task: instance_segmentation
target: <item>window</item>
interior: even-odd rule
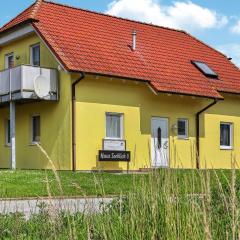
[[[115,139],[122,139],[123,137],[123,114],[113,113],[107,113],[106,116],[106,138]]]
[[[207,64],[199,61],[192,61],[192,62],[202,73],[208,77],[217,78],[218,78],[218,74],[213,71]]]
[[[40,66],[40,44],[37,44],[30,47],[30,64],[33,66]]]
[[[233,130],[233,124],[231,123],[220,123],[220,148],[223,149],[232,149],[233,138],[232,134]]]
[[[14,54],[12,53],[5,55],[5,69],[13,68],[14,66]]]
[[[11,144],[11,135],[10,124],[10,120],[8,120],[10,119],[6,120],[5,125],[5,142],[7,146],[10,146]]]
[[[188,120],[186,119],[178,119],[178,137],[181,138],[188,138]]]
[[[39,143],[40,141],[40,116],[33,116],[32,119],[32,137],[31,142],[34,143]]]

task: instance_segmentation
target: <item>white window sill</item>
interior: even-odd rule
[[[181,140],[189,140],[189,137],[182,136],[178,136],[178,139]]]
[[[34,146],[41,145],[41,142],[33,142],[28,145],[30,146]]]
[[[125,140],[122,138],[111,138],[105,137],[104,140],[113,140],[118,141],[116,140],[123,141]]]
[[[231,146],[220,146],[220,150],[233,150],[233,147]]]
[[[11,144],[5,144],[5,147],[10,148],[11,148]]]

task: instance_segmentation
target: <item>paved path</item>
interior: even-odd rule
[[[17,213],[15,212],[23,213],[27,220],[33,214],[39,213],[41,204],[45,204],[46,208],[50,213],[54,213],[62,211],[67,211],[73,214],[79,212],[83,213],[84,212],[88,213],[101,212],[102,208],[111,202],[114,198],[71,198],[67,199],[42,199],[36,200],[38,199],[22,200],[0,200],[0,213],[2,214]]]

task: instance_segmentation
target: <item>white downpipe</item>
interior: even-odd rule
[[[11,145],[11,169],[15,170],[16,168],[16,144],[15,127],[15,102],[11,101],[10,104],[10,129]]]

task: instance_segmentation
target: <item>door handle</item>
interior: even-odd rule
[[[161,138],[162,133],[161,132],[161,128],[159,127],[157,131],[158,147],[160,149],[162,145],[162,141],[161,143],[162,140],[162,136]]]

